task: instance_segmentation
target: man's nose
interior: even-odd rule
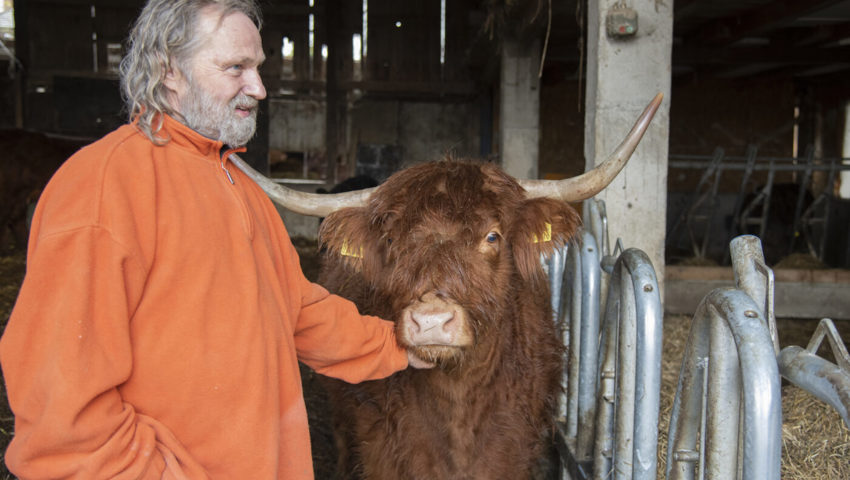
[[[245,84],[243,87],[243,93],[256,99],[261,100],[265,98],[267,93],[258,70],[253,68],[245,77]]]

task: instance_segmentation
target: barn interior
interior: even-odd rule
[[[263,12],[262,35],[266,58],[261,74],[269,95],[260,105],[257,134],[243,157],[281,184],[305,191],[327,190],[349,178],[367,175],[379,183],[401,168],[450,155],[499,163],[515,177],[557,179],[580,175],[623,137],[640,111],[657,92],[664,93],[664,104],[626,171],[601,197],[606,201],[612,241],[647,250],[664,282],[666,311],[672,315],[690,314],[708,290],[730,280],[729,240],[743,232],[760,235],[768,264],[777,271],[777,316],[850,319],[850,31],[850,0],[586,0],[360,0],[260,0]],[[4,257],[20,256],[26,244],[26,219],[50,175],[73,151],[127,122],[118,88],[118,68],[130,26],[144,3],[140,0],[0,0],[0,185],[4,206],[0,235]],[[288,231],[307,250],[315,247],[318,219],[280,210]],[[4,325],[15,298],[17,284],[2,297]]]
[[[787,168],[775,170],[772,216],[769,261],[774,264],[793,252],[813,253],[817,260],[833,268],[850,265],[845,198],[850,197],[850,184],[836,159],[846,156],[850,13],[849,1],[648,2],[520,1],[263,1],[263,40],[267,58],[261,73],[269,95],[262,103],[257,134],[246,155],[253,165],[290,186],[306,190],[327,189],[351,176],[368,175],[380,182],[399,168],[448,155],[482,158],[500,163],[517,177],[558,178],[577,175],[593,160],[595,139],[625,135],[609,122],[598,130],[589,121],[598,110],[638,111],[658,90],[668,95],[657,123],[663,146],[644,146],[645,156],[664,191],[641,191],[661,230],[643,243],[664,242],[664,263],[676,263],[695,258],[724,263],[729,239],[746,227],[757,232],[759,208],[743,210],[766,183],[771,159]],[[56,140],[88,143],[126,121],[117,87],[117,71],[129,27],[143,3],[137,0],[3,0],[0,94],[0,128],[42,133]],[[294,236],[315,236],[316,220],[283,213]],[[627,24],[635,33],[609,33],[596,19]],[[611,47],[631,52],[598,64]],[[32,180],[34,191],[61,157]],[[821,195],[820,211],[805,211]],[[755,156],[755,169],[745,170],[748,156]],[[640,51],[631,47],[643,41],[654,46]],[[636,246],[645,239],[623,240]]]

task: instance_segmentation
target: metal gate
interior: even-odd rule
[[[669,428],[665,475],[669,479],[779,479],[781,452],[781,408],[780,375],[835,408],[850,428],[850,356],[830,319],[823,319],[807,347],[788,346],[780,352],[773,308],[773,271],[766,266],[758,237],[743,234],[729,243],[736,288],[717,289],[705,297],[695,313],[682,364]],[[561,325],[564,343],[569,346],[557,439],[561,464],[560,479],[656,479],[663,315],[655,272],[646,254],[634,248],[623,251],[619,239],[613,255],[609,255],[604,203],[589,199],[584,206],[586,228],[568,246],[554,254],[544,263],[549,276],[555,320]],[[816,354],[824,339],[828,340],[837,363],[832,363]]]
[[[588,200],[584,205],[585,223],[591,229],[582,231],[571,244],[551,257],[547,264],[556,320],[560,322],[565,343],[569,349],[564,387],[566,393],[561,402],[558,443],[562,464],[561,478],[619,478],[654,479],[656,474],[657,429],[660,387],[662,310],[655,272],[646,254],[638,249],[627,249],[615,258],[601,252],[597,245],[607,245],[607,222],[602,201]],[[600,293],[603,283],[607,285],[606,301],[602,302]],[[602,264],[610,267],[603,273]]]

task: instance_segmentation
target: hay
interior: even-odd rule
[[[837,412],[831,407],[796,386],[789,385],[782,388],[783,402],[783,449],[782,478],[803,479],[850,479],[850,432]]]
[[[773,267],[775,269],[825,269],[829,267],[825,264],[815,257],[809,254],[799,253],[793,253],[779,260]]]

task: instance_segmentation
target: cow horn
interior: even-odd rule
[[[617,148],[604,162],[593,169],[578,176],[561,180],[520,180],[520,183],[527,192],[529,198],[549,197],[559,199],[566,202],[578,202],[594,196],[605,188],[616,176],[626,164],[638,144],[661,103],[663,97],[663,93],[658,93],[645,109],[627,136]]]
[[[365,204],[369,196],[375,188],[332,194],[318,194],[300,191],[285,187],[271,180],[251,167],[235,154],[231,154],[230,159],[233,163],[260,186],[273,201],[282,207],[297,213],[310,216],[323,217],[336,210],[346,207],[361,206]]]
[[[556,198],[568,202],[575,202],[590,198],[605,188],[623,168],[632,154],[660,105],[663,96],[660,92],[645,109],[626,138],[610,156],[603,163],[592,170],[579,176],[561,180],[519,180],[529,198],[546,197]],[[323,217],[338,209],[365,205],[375,187],[361,190],[332,194],[316,194],[290,189],[274,182],[251,167],[235,154],[231,154],[230,158],[232,162],[259,185],[273,201],[282,207],[297,213],[312,216]]]

